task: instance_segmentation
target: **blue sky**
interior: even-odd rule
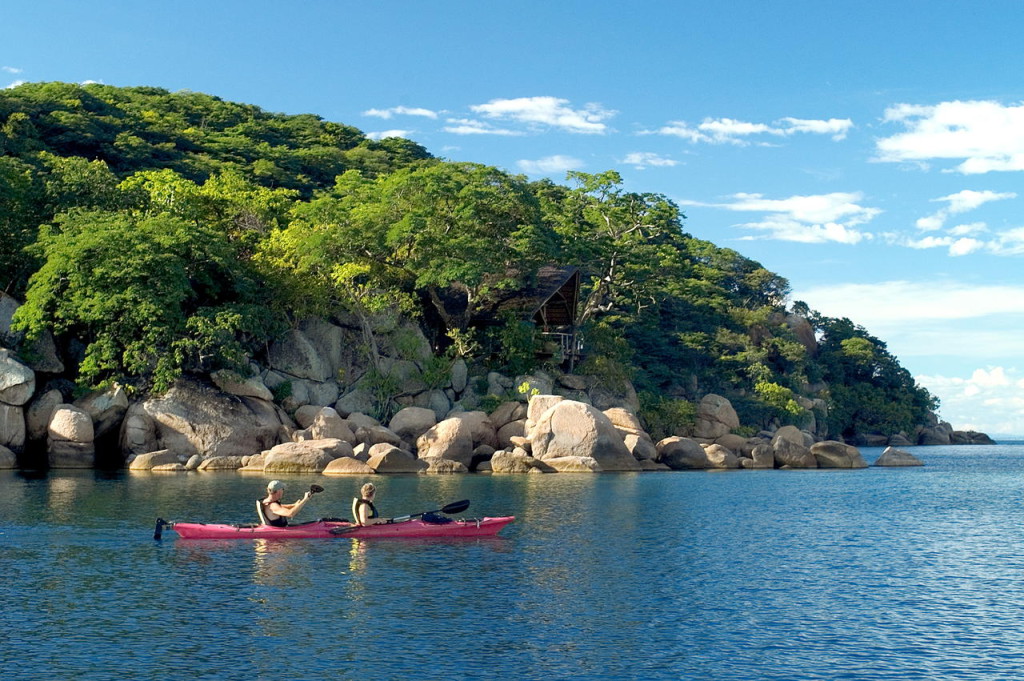
[[[284,113],[313,113],[379,135],[406,135],[444,158],[495,165],[517,173],[563,180],[566,170],[620,170],[629,189],[662,193],[684,208],[688,233],[740,252],[791,281],[793,297],[828,315],[848,317],[882,339],[918,381],[942,399],[941,416],[958,428],[1024,435],[1024,281],[1019,265],[1024,251],[1024,50],[1019,49],[1024,3],[992,1],[768,2],[440,1],[178,2],[172,3],[9,0],[0,7],[0,88],[25,81],[96,82],[198,91]]]

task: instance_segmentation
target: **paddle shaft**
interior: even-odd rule
[[[470,504],[470,500],[461,500],[447,505],[439,509],[432,510],[404,516],[395,517],[389,520],[390,523],[395,523],[406,522],[430,513],[441,513],[450,514],[459,513],[467,510]],[[363,526],[355,524],[353,526],[344,528],[336,528],[331,530],[332,534],[342,534],[353,531]]]

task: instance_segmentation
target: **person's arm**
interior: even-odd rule
[[[311,497],[311,492],[306,492],[305,495],[293,504],[285,504],[278,502],[270,503],[270,510],[276,515],[288,518],[293,518],[302,508]]]

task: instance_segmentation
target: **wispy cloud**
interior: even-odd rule
[[[395,129],[391,130],[369,132],[365,133],[366,137],[373,140],[380,140],[386,138],[408,138],[415,131],[408,130]]]
[[[481,121],[472,119],[449,119],[443,129],[446,132],[461,135],[482,135],[515,136],[524,134],[522,132],[505,128],[498,128],[485,121]]]
[[[921,218],[916,222],[916,226],[923,231],[933,231],[942,228],[951,215],[964,213],[974,210],[987,203],[991,202],[1016,198],[1017,194],[1012,192],[1000,193],[989,191],[963,190],[957,193],[935,199],[936,202],[947,202],[948,205],[931,215]]]
[[[884,120],[888,123],[902,125],[907,131],[877,140],[877,160],[885,162],[913,162],[928,167],[928,161],[947,160],[961,161],[953,170],[965,174],[981,174],[994,171],[1024,170],[1024,135],[1020,134],[1024,126],[1024,105],[1006,106],[994,101],[950,101],[931,106],[900,104],[886,110]]]
[[[548,96],[538,96],[507,99],[495,99],[485,104],[473,105],[470,110],[487,118],[514,122],[527,125],[532,129],[543,127],[556,129],[571,133],[590,134],[603,134],[609,131],[606,122],[617,113],[594,103],[587,104],[580,108],[571,108],[569,100]]]
[[[793,298],[807,302],[811,307],[828,316],[851,318],[868,328],[901,326],[929,321],[963,320],[994,316],[1024,315],[1024,285],[976,285],[951,280],[921,281],[894,280],[867,284],[845,283],[813,287],[793,293]],[[1024,345],[1024,334],[1020,342]]]
[[[585,165],[583,161],[569,156],[559,155],[554,155],[545,158],[534,160],[521,160],[517,161],[517,166],[525,172],[531,175],[544,175],[562,173],[572,170],[579,169]]]
[[[624,164],[634,166],[636,169],[641,170],[649,166],[658,167],[670,167],[678,165],[678,161],[660,155],[652,152],[633,152],[626,155],[621,161]]]
[[[403,106],[397,106],[385,109],[370,109],[363,112],[363,116],[376,117],[386,119],[390,119],[397,115],[418,116],[437,120],[439,113],[432,110],[424,108],[409,107]]]
[[[805,133],[814,134],[827,134],[837,141],[844,139],[854,123],[849,119],[815,120],[786,117],[770,123],[756,123],[726,118],[705,118],[701,123],[694,126],[684,121],[672,121],[658,129],[645,131],[640,134],[655,134],[678,137],[694,143],[747,145],[753,143],[759,136],[784,137]]]
[[[730,202],[715,204],[681,201],[681,205],[709,206],[737,212],[749,212],[765,214],[761,220],[744,223],[739,226],[759,232],[757,236],[748,237],[807,243],[825,243],[830,242],[850,244],[873,238],[872,234],[859,230],[858,226],[868,222],[881,213],[880,209],[859,205],[863,198],[861,193],[837,193],[823,195],[793,196],[782,199],[769,199],[760,194],[743,193],[732,196]]]
[[[21,73],[24,71],[20,68],[8,66],[0,66],[0,71],[4,71],[4,72],[16,75]]]
[[[11,89],[19,86],[26,83],[26,81],[22,80],[16,80],[5,86],[4,90],[5,89]]]

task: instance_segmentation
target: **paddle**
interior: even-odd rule
[[[418,513],[410,515],[394,517],[389,521],[393,523],[406,522],[414,518],[421,517],[429,513],[436,513],[453,514],[462,512],[468,509],[470,502],[469,500],[462,500],[447,505],[440,509]]]
[[[462,512],[468,509],[470,502],[468,499],[451,503],[439,509],[432,510],[409,515],[401,516],[389,519],[388,523],[406,522],[418,517],[431,513],[436,513],[453,514]],[[353,526],[341,528],[334,528],[330,530],[332,534],[343,534],[363,527],[359,525],[351,525]]]
[[[165,526],[169,526],[173,525],[173,523],[166,521],[162,518],[157,517],[153,538],[156,540],[161,540],[162,536],[162,531]]]
[[[311,484],[310,487],[310,493],[313,494],[320,493],[324,491],[324,489],[322,486],[315,484]]]

